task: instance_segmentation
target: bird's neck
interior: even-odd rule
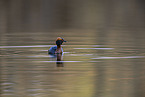
[[[57,49],[61,48],[61,45],[57,45]]]

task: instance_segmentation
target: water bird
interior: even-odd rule
[[[48,54],[62,54],[63,52],[63,48],[61,46],[63,42],[67,42],[61,37],[57,37],[56,42],[56,46],[51,47],[48,51]]]

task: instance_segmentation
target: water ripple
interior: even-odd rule
[[[55,46],[53,45],[34,45],[30,46],[0,46],[0,48],[26,48],[39,47],[46,47]]]
[[[128,56],[124,57],[104,57],[92,58],[90,59],[122,59],[135,58],[145,58],[145,56]]]
[[[115,48],[73,48],[76,49],[91,49],[104,50],[110,50]]]
[[[58,62],[100,62],[98,61],[39,61],[42,62],[46,62],[50,63],[48,62],[52,63],[55,62],[53,63]]]

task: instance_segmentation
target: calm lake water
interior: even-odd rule
[[[143,0],[78,0],[0,0],[0,97],[145,97],[145,26],[145,9]],[[57,37],[63,37],[67,42],[62,45],[64,51],[63,55],[48,55],[48,49],[55,45],[55,41]]]
[[[80,30],[65,30],[62,32],[47,32],[15,33],[3,34],[3,46],[0,46],[1,51],[0,52],[0,69],[1,73],[0,82],[1,87],[0,88],[1,97],[21,97],[40,97],[101,97],[135,97],[139,96],[142,97],[144,96],[145,86],[144,82],[145,80],[145,46],[143,43],[144,39],[144,35],[137,35],[130,33],[105,33],[98,34],[96,30],[88,30],[84,31]],[[62,57],[61,55],[56,56],[48,55],[48,49],[55,44],[55,40],[57,36],[62,36],[67,42],[63,44],[64,53]],[[4,43],[5,40],[9,41],[9,43]]]

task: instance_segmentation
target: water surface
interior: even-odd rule
[[[145,97],[145,32],[145,22],[144,0],[70,0],[0,0],[0,97]],[[62,45],[64,51],[63,55],[48,55],[48,49],[55,45],[55,41],[57,37],[63,37],[67,42]]]
[[[64,53],[63,55],[58,55],[53,56],[47,54],[47,50],[52,46],[54,46],[56,35],[49,39],[50,41],[44,40],[48,43],[43,42],[39,43],[31,40],[31,45],[28,40],[23,41],[22,44],[29,44],[29,45],[19,45],[19,42],[15,40],[11,40],[12,45],[4,45],[0,46],[1,52],[0,50],[1,56],[0,54],[1,74],[0,82],[1,88],[1,97],[18,97],[21,95],[27,97],[73,97],[96,97],[100,96],[107,97],[120,97],[124,96],[131,97],[137,97],[133,95],[143,95],[144,87],[144,79],[145,81],[144,73],[145,65],[144,67],[145,62],[145,58],[144,51],[145,46],[141,44],[136,44],[143,39],[139,39],[133,40],[134,39],[126,40],[118,40],[117,42],[112,40],[115,37],[111,36],[107,38],[109,38],[106,42],[106,37],[88,36],[88,33],[96,35],[96,32],[89,32],[84,33],[87,37],[83,36],[78,36],[78,38],[74,38],[73,35],[70,38],[69,33],[65,32],[62,34],[65,34],[65,38],[68,42],[63,45]],[[42,39],[51,32],[43,32],[44,35],[41,36]],[[12,37],[5,37],[8,39],[13,38],[16,35],[10,34],[14,36]],[[138,90],[135,88],[141,88]],[[18,45],[13,45],[17,43]]]

